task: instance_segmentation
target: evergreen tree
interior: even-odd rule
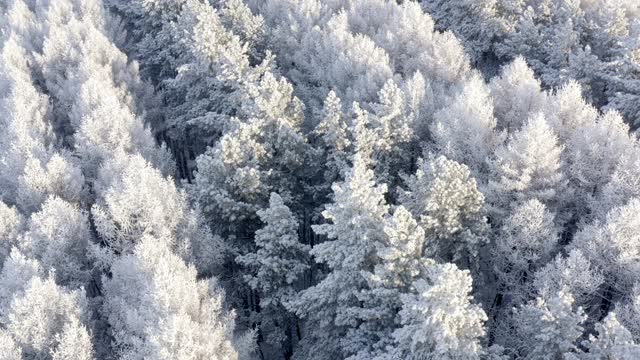
[[[348,161],[348,148],[351,144],[349,137],[349,131],[347,121],[342,109],[342,103],[334,91],[330,91],[324,103],[322,113],[321,120],[314,130],[315,134],[320,137],[322,146],[325,150],[326,161],[324,178],[325,182],[331,183],[342,177],[341,171],[346,168]]]
[[[413,284],[416,294],[402,294],[401,327],[393,333],[396,345],[391,348],[387,358],[423,359],[428,358],[451,359],[479,359],[484,352],[480,342],[485,333],[484,322],[488,319],[481,307],[472,303],[470,294],[472,286],[472,281],[468,271],[460,270],[453,264],[440,264],[431,267],[427,270],[425,278],[417,280]]]
[[[332,223],[314,226],[314,232],[327,236],[328,240],[315,246],[311,251],[317,263],[325,263],[329,271],[326,277],[317,284],[303,291],[289,306],[294,312],[305,319],[309,334],[302,351],[309,356],[320,359],[333,356],[342,357],[354,349],[346,349],[341,345],[349,329],[357,326],[359,321],[353,309],[359,305],[358,293],[368,285],[362,271],[372,271],[376,263],[376,246],[382,242],[384,236],[383,226],[388,210],[384,197],[386,186],[375,184],[373,171],[367,167],[365,159],[358,152],[353,159],[353,167],[348,172],[344,182],[333,183],[333,203],[326,206],[323,216]]]
[[[574,298],[563,290],[555,294],[546,294],[539,297],[534,301],[515,310],[514,317],[515,334],[513,339],[504,340],[515,340],[516,344],[514,348],[523,359],[554,359],[562,356],[566,353],[575,351],[577,347],[577,341],[581,336],[584,329],[582,325],[587,318],[581,307],[574,307]]]
[[[398,312],[402,305],[401,295],[413,292],[413,282],[420,278],[424,273],[426,268],[434,264],[433,260],[423,257],[425,242],[425,232],[412,217],[411,213],[402,206],[398,206],[394,211],[392,216],[386,219],[384,229],[385,240],[377,246],[376,252],[378,260],[372,272],[364,271],[368,286],[357,295],[362,303],[361,309],[353,310],[362,323],[355,329],[351,329],[348,336],[349,348],[353,355],[348,359],[371,359],[386,355],[386,349],[394,344],[393,331],[400,326],[400,317]]]
[[[258,211],[257,213],[264,226],[255,232],[255,240],[257,251],[241,256],[237,258],[238,263],[247,267],[251,271],[244,277],[251,288],[258,291],[259,296],[260,314],[258,314],[258,321],[267,343],[278,346],[288,345],[287,353],[292,354],[291,343],[292,339],[291,318],[284,306],[296,296],[296,284],[303,276],[305,271],[309,269],[308,246],[298,242],[298,222],[280,196],[275,193],[271,193],[268,209]]]
[[[484,205],[484,197],[477,188],[475,179],[471,175],[468,167],[451,160],[443,156],[439,156],[429,161],[421,160],[415,175],[408,176],[404,179],[408,189],[400,194],[400,201],[419,220],[426,233],[426,244],[423,251],[423,255],[436,258],[446,262],[453,261],[467,268],[477,265],[478,256],[480,247],[487,242],[487,236],[488,226],[486,220]]]

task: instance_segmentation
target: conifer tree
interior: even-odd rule
[[[488,319],[481,307],[472,303],[470,294],[472,286],[472,281],[468,271],[458,269],[454,264],[439,264],[428,268],[425,279],[420,279],[414,282],[415,293],[402,295],[402,307],[400,314],[402,326],[392,334],[397,345],[390,348],[388,359],[400,358],[413,359],[433,358],[448,359],[480,359],[484,352],[480,340],[485,335],[484,322]]]
[[[516,309],[514,315],[515,332],[514,337],[516,344],[514,348],[518,351],[519,356],[526,359],[552,359],[562,356],[566,353],[575,351],[577,347],[577,341],[582,335],[584,329],[583,324],[587,318],[581,307],[575,307],[573,296],[561,290],[556,294],[544,294],[528,304]]]
[[[476,263],[479,250],[482,245],[488,241],[486,237],[488,228],[484,206],[484,197],[477,187],[475,179],[471,175],[468,167],[448,159],[442,155],[428,161],[422,159],[418,165],[418,169],[415,174],[405,178],[407,190],[401,193],[400,200],[405,207],[418,219],[425,230],[427,239],[423,255],[436,258],[446,262],[451,261],[457,262],[462,266],[468,267]]]
[[[281,197],[275,193],[270,193],[269,208],[257,212],[264,226],[256,231],[255,240],[257,251],[241,256],[237,258],[238,263],[247,267],[249,271],[245,278],[251,288],[257,291],[259,295],[260,314],[258,315],[260,326],[267,343],[277,346],[288,345],[287,353],[292,354],[292,317],[283,306],[296,297],[296,284],[303,276],[305,271],[309,268],[308,257],[309,247],[299,242],[298,237],[298,222]]]
[[[353,351],[342,347],[341,343],[350,328],[356,327],[359,322],[351,308],[359,306],[358,293],[368,285],[361,271],[372,271],[376,262],[376,246],[383,241],[383,226],[388,210],[384,197],[386,186],[375,184],[373,171],[367,167],[366,162],[358,152],[353,159],[353,167],[348,172],[344,182],[333,183],[333,203],[328,205],[322,215],[332,223],[314,226],[314,232],[327,236],[327,241],[316,245],[311,251],[317,263],[325,263],[329,271],[326,277],[317,284],[301,292],[299,298],[290,303],[290,308],[306,320],[310,339],[303,351],[319,358],[335,356],[342,357]]]

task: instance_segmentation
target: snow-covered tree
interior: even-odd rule
[[[93,238],[87,214],[76,206],[56,197],[50,197],[42,206],[41,210],[31,216],[26,227],[26,232],[17,245],[21,252],[31,258],[37,259],[45,270],[54,272],[57,285],[58,284],[74,288],[86,285],[89,278],[90,266],[87,257],[89,244]]]
[[[497,124],[490,92],[488,87],[477,73],[464,83],[460,92],[445,106],[434,115],[434,121],[430,127],[435,149],[439,153],[446,156],[450,159],[468,166],[473,176],[482,182],[486,177],[486,159],[502,141],[502,137],[496,130]]]
[[[480,68],[491,75],[497,64],[523,55],[546,87],[558,87],[575,78],[582,86],[586,95],[599,107],[619,110],[631,124],[637,121],[638,107],[633,105],[638,93],[638,20],[638,3],[626,0],[604,0],[582,1],[560,0],[529,1],[515,0],[485,0],[472,2],[457,1],[422,1],[424,6],[432,13],[440,29],[452,30],[459,36]]]
[[[426,267],[433,265],[434,261],[423,256],[425,237],[425,232],[413,218],[410,212],[402,206],[398,206],[394,211],[392,216],[386,219],[384,230],[385,239],[382,243],[378,244],[376,252],[379,259],[372,272],[366,271],[364,273],[369,287],[362,290],[358,297],[362,303],[361,309],[352,310],[362,323],[356,328],[351,329],[344,342],[348,344],[350,352],[355,354],[348,358],[352,360],[376,358],[386,353],[386,348],[394,343],[392,333],[400,324],[398,311],[402,306],[401,295],[412,292],[414,282],[424,274]]]
[[[562,290],[572,295],[577,305],[584,306],[596,296],[597,292],[604,281],[604,277],[601,270],[598,270],[580,250],[573,248],[565,258],[560,254],[552,261],[536,272],[533,282],[533,286],[539,294],[548,293],[552,294],[557,293]]]
[[[523,125],[524,121],[533,115],[543,110],[546,104],[546,95],[541,89],[541,84],[535,77],[534,72],[527,66],[525,58],[517,57],[514,61],[509,64],[504,66],[500,75],[492,79],[490,85],[491,96],[494,104],[494,112],[497,122],[498,129],[505,129],[510,132],[516,131]]]
[[[86,174],[93,175],[100,162],[116,149],[121,148],[131,152],[138,151],[150,160],[160,161],[164,154],[156,146],[150,131],[145,128],[144,120],[156,120],[145,111],[152,112],[154,107],[158,106],[148,86],[140,80],[137,65],[129,62],[127,57],[116,47],[105,26],[109,17],[99,1],[88,1],[74,6],[70,0],[52,3],[42,20],[48,24],[48,32],[42,48],[41,64],[44,83],[53,104],[54,127],[63,139],[81,152]],[[71,71],[75,76],[64,76]]]
[[[483,65],[483,62],[495,57],[493,46],[513,26],[514,18],[524,5],[524,1],[484,0],[473,2],[458,0],[449,1],[443,0],[435,0],[431,1],[422,1],[422,5],[433,17],[437,24],[437,30],[449,30],[456,34],[463,43],[473,62],[477,65]]]
[[[25,49],[14,34],[10,33],[9,37],[3,43],[0,64],[0,83],[7,90],[0,99],[0,110],[3,128],[7,129],[0,137],[0,145],[3,149],[0,164],[0,183],[2,187],[0,195],[4,201],[17,207],[28,214],[37,211],[49,194],[56,195],[72,201],[78,201],[81,195],[84,179],[79,168],[71,160],[67,153],[56,153],[53,147],[58,141],[51,124],[51,110],[48,97],[42,95],[34,85]]]
[[[519,131],[515,132],[510,138],[507,144],[501,146],[496,150],[495,157],[491,162],[492,178],[489,182],[487,198],[494,217],[493,221],[499,223],[502,217],[520,204],[534,198],[545,204],[549,210],[557,213],[564,210],[565,205],[570,196],[568,192],[567,181],[563,173],[561,156],[563,148],[558,142],[558,138],[548,124],[543,115],[539,113],[530,118]]]
[[[195,267],[188,266],[165,244],[150,236],[145,236],[132,253],[119,258],[111,267],[112,276],[103,278],[105,299],[102,311],[110,325],[113,338],[113,348],[117,356],[128,358],[186,359],[206,358],[211,359],[238,359],[238,351],[251,351],[247,348],[235,350],[234,345],[234,314],[226,310],[223,305],[224,295],[214,279],[197,280]],[[242,343],[243,347],[249,343]]]
[[[314,232],[327,236],[328,240],[315,246],[311,252],[317,262],[326,264],[329,270],[328,275],[317,284],[305,290],[288,306],[297,314],[306,319],[312,340],[304,351],[314,357],[321,358],[334,356],[341,357],[348,355],[348,349],[343,349],[340,344],[349,329],[357,326],[359,321],[352,308],[359,305],[358,293],[368,285],[362,271],[372,271],[376,263],[376,246],[384,240],[384,217],[389,213],[384,197],[387,190],[386,186],[375,184],[373,171],[366,166],[367,162],[357,152],[353,160],[353,168],[348,171],[344,182],[333,183],[333,203],[326,206],[323,216],[332,223],[314,226]]]
[[[303,167],[307,160],[308,152],[306,141],[295,127],[291,127],[277,120],[253,118],[246,122],[235,121],[235,128],[223,136],[215,147],[211,148],[197,159],[198,170],[190,193],[191,197],[202,205],[205,214],[208,218],[218,222],[218,226],[225,234],[250,233],[256,229],[255,224],[246,222],[256,218],[256,211],[267,206],[269,193],[276,192],[288,202],[300,196],[300,181],[305,171]]]
[[[444,261],[454,261],[463,266],[468,267],[474,264],[480,248],[487,240],[486,236],[488,229],[484,206],[484,197],[477,188],[476,181],[471,175],[468,167],[443,156],[439,156],[428,161],[421,160],[415,174],[405,178],[407,190],[400,193],[400,201],[420,222],[426,233],[427,240],[423,251],[423,255],[440,259]]]
[[[603,201],[614,200],[614,196],[608,197],[602,194],[606,185],[611,181],[622,159],[634,153],[637,141],[636,136],[630,134],[630,130],[618,113],[614,111],[609,111],[599,117],[595,123],[586,124],[577,128],[567,141],[566,161],[567,173],[571,185],[574,190],[576,209],[581,212],[580,216],[590,210],[593,217],[603,219],[610,207],[605,205],[603,210]]]
[[[282,303],[290,299],[294,293],[293,284],[302,274],[308,268],[305,259],[309,250],[308,246],[298,243],[298,224],[294,216],[278,194],[272,192],[268,209],[258,211],[258,215],[265,226],[256,231],[255,238],[258,249],[257,253],[251,253],[238,258],[239,262],[255,270],[253,275],[248,275],[247,280],[253,288],[260,289],[262,296],[261,300],[265,305]]]
[[[95,187],[97,198],[91,210],[95,227],[100,239],[114,255],[131,253],[144,234],[166,243],[186,260],[193,262],[201,273],[209,273],[213,267],[220,264],[225,251],[220,239],[212,235],[198,210],[190,208],[185,191],[176,188],[172,178],[164,178],[161,173],[142,157],[138,155],[117,157],[109,161],[100,169]]]
[[[375,360],[420,359],[554,359],[637,358],[640,338],[640,245],[637,214],[640,209],[640,146],[634,123],[640,112],[640,3],[636,0],[58,0],[0,0],[0,137],[0,359],[76,359],[111,357],[133,359],[253,358],[254,336],[262,358]]]
[[[640,199],[633,198],[625,205],[617,207],[610,211],[605,222],[597,221],[584,227],[575,235],[572,246],[582,251],[585,256],[605,277],[605,284],[617,294],[624,294],[630,291],[634,284],[638,281],[638,258],[640,254],[640,240],[637,229],[640,225],[640,220],[637,215],[640,210]]]
[[[242,49],[237,39],[220,25],[218,15],[209,5],[189,1],[181,18],[181,25],[190,36],[189,45],[197,60],[211,72],[219,72],[219,77],[234,93],[227,97],[236,107],[232,112],[237,117],[227,119],[221,139],[197,159],[197,170],[191,196],[202,204],[205,213],[209,218],[222,221],[223,232],[227,232],[230,223],[237,219],[255,219],[255,212],[267,205],[270,191],[276,192],[288,201],[290,196],[296,196],[296,188],[299,184],[296,178],[302,175],[301,168],[308,155],[307,145],[300,128],[303,122],[303,105],[293,94],[293,87],[286,79],[275,74],[268,60],[257,68],[250,67],[246,54],[234,54]],[[210,88],[206,87],[201,91],[210,92]],[[220,103],[220,99],[215,99],[214,103]],[[194,107],[186,103],[186,107]]]
[[[24,218],[20,212],[19,213],[15,207],[8,207],[5,203],[0,201],[0,268],[4,261],[10,254],[12,247],[16,245],[18,237],[23,231],[25,224]]]
[[[425,278],[414,282],[415,293],[402,295],[402,308],[399,312],[402,326],[393,333],[395,345],[389,348],[389,354],[382,358],[394,359],[398,358],[407,359],[480,359],[484,352],[480,341],[485,334],[484,324],[488,317],[479,305],[473,304],[470,294],[472,286],[472,279],[467,270],[459,270],[454,264],[439,264],[428,268]]]
[[[337,11],[343,4],[324,3],[314,0],[293,1],[287,0],[269,0],[263,5],[261,13],[270,29],[269,39],[279,41],[271,47],[281,59],[284,69],[294,84],[298,86],[303,101],[308,104],[319,104],[330,90],[334,90],[340,99],[349,105],[354,101],[362,102],[375,100],[378,91],[393,74],[388,53],[377,45],[368,35],[351,32],[348,13]],[[282,22],[288,17],[299,23],[299,27],[292,32],[289,24]]]
[[[581,307],[576,307],[572,295],[561,290],[557,293],[544,294],[528,304],[514,310],[513,320],[515,328],[514,338],[505,340],[515,342],[515,349],[522,358],[529,359],[546,359],[551,360],[561,357],[565,353],[574,351],[577,347],[577,341],[582,335],[584,329],[582,325],[587,318]]]
[[[177,45],[173,36],[172,21],[174,24],[187,0],[158,1],[148,0],[136,0],[132,1],[120,0],[106,0],[107,4],[115,9],[117,14],[123,18],[128,38],[125,44],[129,56],[139,61],[144,75],[151,80],[157,82],[175,74],[176,67],[180,49]]]
[[[595,360],[598,359],[610,359],[629,360],[637,358],[640,354],[640,346],[634,340],[631,333],[618,321],[616,313],[611,312],[600,322],[595,325],[595,329],[598,334],[598,336],[590,335],[588,340],[583,343],[587,350],[585,353],[571,354],[566,357],[570,360],[575,359]]]
[[[569,81],[561,87],[556,90],[553,95],[549,96],[547,105],[544,111],[546,118],[561,141],[565,141],[579,128],[595,123],[598,116],[598,111],[583,98],[581,85],[574,81]]]
[[[93,343],[86,325],[88,321],[88,303],[83,289],[70,291],[56,284],[53,276],[45,277],[37,261],[27,259],[15,250],[7,261],[0,276],[4,291],[0,297],[1,312],[0,321],[3,326],[3,337],[14,344],[12,353],[2,354],[10,359],[46,359],[59,360],[63,359],[82,360],[93,360]],[[17,356],[16,350],[21,352],[22,357]]]
[[[377,140],[374,154],[376,171],[384,182],[394,185],[398,172],[402,169],[410,166],[414,156],[411,144],[414,139],[414,114],[405,112],[405,93],[390,79],[378,93],[378,103],[371,105],[372,109],[371,125],[375,129]]]
[[[616,207],[624,205],[634,198],[640,197],[638,182],[640,178],[639,176],[640,172],[640,149],[637,145],[627,153],[622,154],[616,167],[611,175],[611,179],[604,187],[600,195],[593,206],[597,218],[604,219],[608,212]]]
[[[404,80],[409,80],[417,71],[428,78],[429,83],[433,86],[438,97],[448,93],[451,85],[459,83],[469,75],[470,70],[467,56],[460,42],[452,33],[435,31],[433,21],[430,16],[423,11],[418,3],[410,1],[398,2],[379,0],[357,0],[346,6],[350,9],[347,13],[351,32],[364,34],[373,40],[376,45],[384,50],[388,54],[395,73],[400,74]]]
[[[279,195],[272,193],[270,197],[268,209],[258,211],[257,213],[264,226],[255,232],[256,251],[237,258],[238,263],[247,267],[249,271],[245,278],[251,288],[258,291],[259,297],[261,328],[268,343],[278,346],[285,341],[291,341],[291,330],[288,323],[289,317],[283,305],[294,298],[296,294],[295,282],[301,279],[305,271],[309,268],[308,257],[309,247],[300,243],[298,239],[298,223],[296,219]]]
[[[347,167],[348,159],[348,148],[351,144],[347,120],[343,111],[341,102],[334,91],[330,91],[325,100],[322,111],[321,120],[315,128],[314,133],[320,137],[325,153],[326,159],[325,182],[332,182],[337,180],[342,177],[341,172]]]
[[[558,246],[558,229],[554,224],[554,214],[550,213],[542,202],[536,199],[531,199],[516,207],[510,215],[503,221],[503,225],[497,232],[492,257],[502,289],[511,299],[516,304],[529,298],[534,273],[551,259]]]
[[[219,0],[219,12],[223,23],[227,29],[239,36],[241,40],[248,47],[252,61],[260,61],[264,56],[264,51],[266,31],[264,27],[264,20],[261,15],[254,15],[251,10],[243,0]]]
[[[45,272],[40,263],[36,260],[25,257],[17,248],[13,248],[9,257],[5,259],[4,265],[0,274],[0,308],[0,318],[7,317],[11,303],[15,297],[22,296],[30,281],[37,277],[44,278]]]
[[[178,46],[179,50],[175,68],[176,75],[164,81],[164,95],[167,108],[165,127],[169,136],[181,142],[180,146],[187,146],[200,153],[204,150],[203,144],[210,144],[218,138],[223,131],[230,116],[244,107],[242,95],[248,91],[244,88],[258,81],[260,76],[268,69],[267,63],[256,69],[250,67],[247,49],[239,38],[224,27],[221,18],[211,5],[204,1],[186,1],[182,7],[173,31],[173,46]]]

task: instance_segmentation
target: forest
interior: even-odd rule
[[[0,360],[640,360],[640,93],[640,0],[0,0]]]

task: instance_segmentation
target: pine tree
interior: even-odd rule
[[[323,216],[332,223],[313,226],[314,231],[318,234],[327,236],[328,240],[315,246],[311,251],[317,263],[325,263],[329,271],[326,277],[317,284],[301,292],[299,297],[288,306],[298,315],[305,318],[309,332],[309,341],[303,351],[320,359],[333,356],[341,357],[348,355],[349,349],[343,349],[341,343],[348,330],[357,326],[359,322],[351,308],[359,306],[358,293],[367,286],[362,270],[372,271],[376,261],[376,246],[383,241],[383,226],[388,210],[384,197],[386,186],[375,184],[373,171],[366,166],[366,162],[358,152],[354,157],[353,168],[348,171],[344,182],[335,183],[332,187],[334,192],[333,203],[326,206]]]
[[[377,138],[374,155],[375,169],[380,180],[393,186],[397,181],[397,175],[402,168],[410,167],[413,156],[412,143],[415,139],[413,114],[406,113],[405,96],[404,92],[393,81],[389,79],[378,93],[378,103],[372,105],[371,124],[376,133]]]
[[[277,346],[283,345],[285,341],[292,342],[290,316],[283,306],[296,296],[296,282],[300,280],[308,268],[308,257],[309,247],[299,242],[298,237],[298,222],[281,197],[275,193],[270,193],[269,208],[256,212],[264,226],[255,232],[255,243],[258,251],[241,256],[236,259],[238,263],[247,267],[249,271],[245,278],[251,288],[258,291],[260,308],[259,321],[267,343]],[[291,353],[292,349],[286,350]]]
[[[427,237],[423,255],[436,258],[445,261],[454,261],[465,267],[469,267],[476,262],[480,247],[487,242],[486,236],[488,229],[484,206],[484,197],[477,187],[475,179],[471,175],[468,167],[448,159],[442,155],[429,161],[421,160],[418,165],[418,169],[415,174],[405,178],[407,190],[400,194],[400,201],[419,221],[426,231]]]
[[[587,318],[581,307],[575,307],[573,296],[563,291],[553,294],[546,294],[539,297],[534,301],[515,310],[514,317],[515,332],[514,339],[517,344],[515,348],[519,355],[526,359],[554,359],[568,352],[575,351],[578,340],[582,334],[584,329],[582,325]]]
[[[429,268],[424,279],[420,279],[414,282],[415,294],[406,294],[401,296],[403,306],[400,314],[402,326],[393,333],[396,345],[390,348],[388,358],[421,359],[428,358],[451,359],[479,359],[484,352],[480,342],[485,333],[484,322],[488,319],[481,307],[472,303],[470,294],[472,286],[472,281],[468,271],[460,270],[453,264],[439,264]]]
[[[247,47],[243,45],[239,37],[225,28],[221,18],[211,5],[205,1],[185,1],[180,11],[172,34],[171,45],[179,49],[174,69],[176,75],[164,81],[164,96],[167,103],[167,119],[164,126],[172,140],[180,142],[173,146],[185,147],[199,154],[205,150],[205,146],[217,140],[223,132],[230,117],[244,106],[242,95],[247,92],[246,87],[258,81],[260,76],[268,69],[268,62],[256,69],[250,67]]]
[[[324,179],[326,183],[331,183],[342,177],[341,171],[346,168],[348,161],[348,148],[351,144],[349,137],[349,131],[346,119],[342,109],[342,103],[334,91],[330,91],[325,100],[320,121],[314,130],[314,133],[321,138],[322,146],[325,150],[326,161]]]
[[[145,78],[157,82],[174,75],[177,67],[176,59],[179,55],[180,49],[174,41],[171,22],[175,22],[187,0],[166,1],[140,0],[129,1],[117,0],[108,0],[107,4],[115,10],[123,19],[127,32],[128,38],[125,44],[129,56],[139,61]]]
[[[265,48],[265,41],[266,31],[264,27],[264,20],[261,15],[254,15],[251,10],[243,0],[220,0],[219,11],[222,20],[225,27],[235,34],[239,36],[241,40],[249,49],[252,62],[257,62],[263,59]]]
[[[423,257],[425,242],[425,232],[412,217],[411,213],[402,206],[398,206],[394,211],[392,216],[386,219],[384,227],[384,241],[376,246],[376,252],[378,259],[373,271],[364,271],[368,286],[357,295],[362,303],[361,309],[352,310],[362,323],[356,329],[350,329],[349,334],[345,340],[354,355],[348,358],[351,360],[376,358],[385,355],[388,347],[393,345],[393,331],[399,327],[400,321],[398,311],[402,306],[401,296],[413,292],[413,282],[423,276],[426,268],[434,264],[433,260]]]

